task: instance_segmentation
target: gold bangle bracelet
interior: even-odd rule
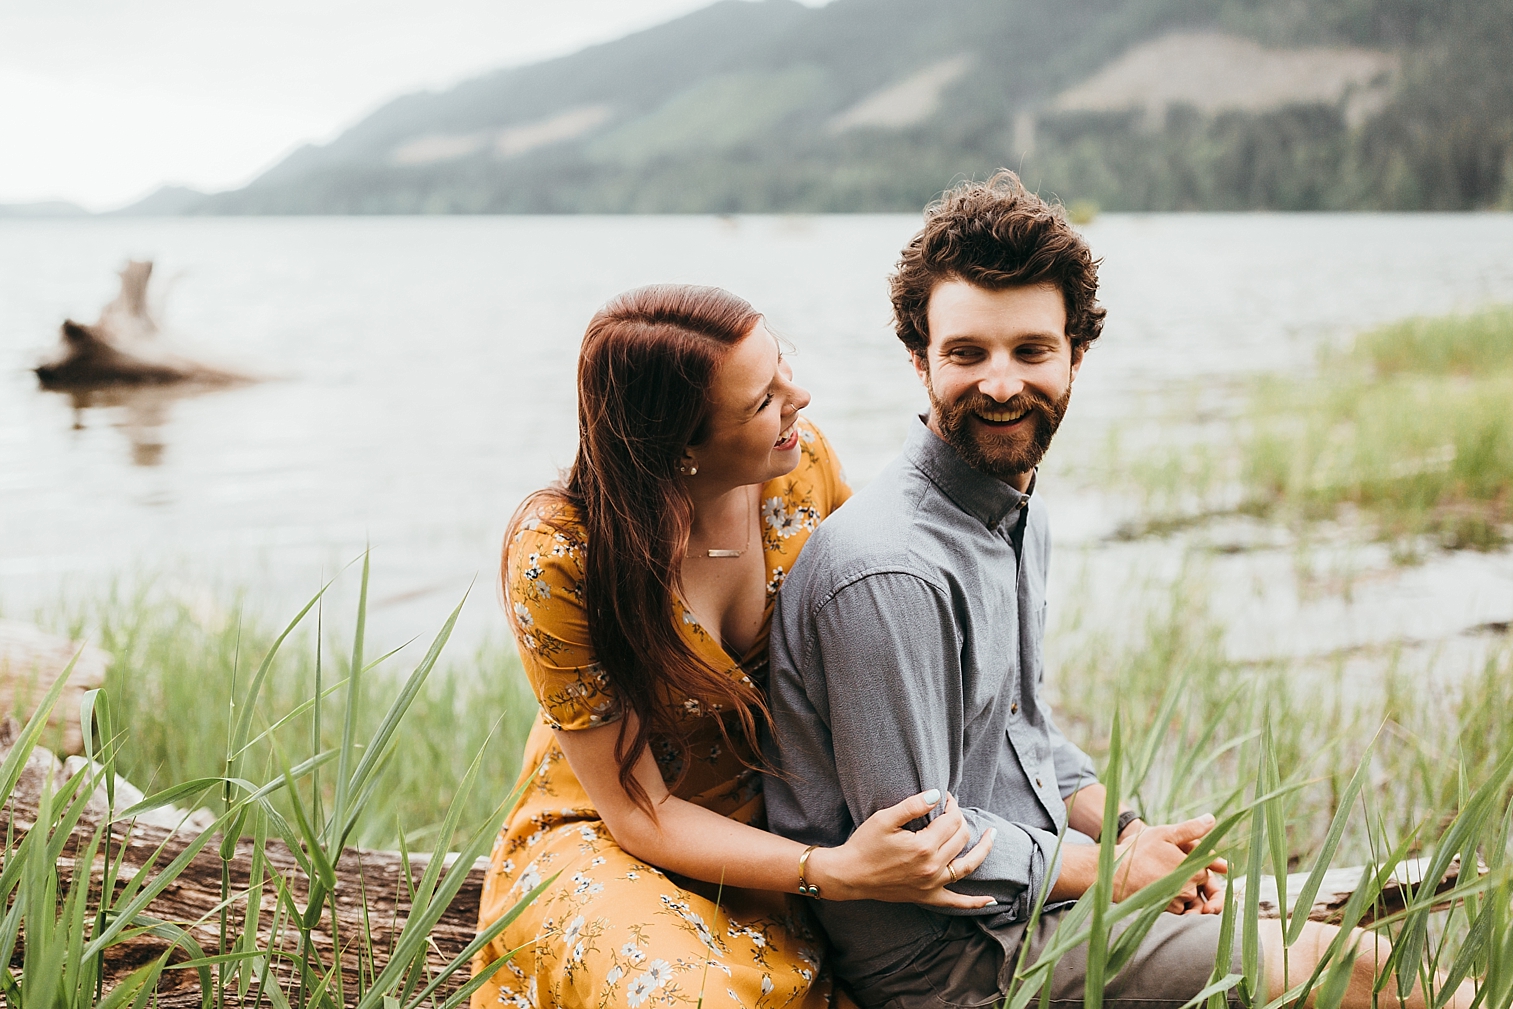
[[[798,867],[799,884],[798,889],[799,894],[817,899],[820,897],[820,888],[816,885],[807,883],[805,877],[807,862],[811,855],[820,845],[809,845],[799,858]]]

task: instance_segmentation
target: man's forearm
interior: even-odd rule
[[[1107,799],[1106,790],[1102,784],[1091,784],[1080,789],[1064,799],[1067,811],[1068,827],[1096,840],[1101,838],[1104,810]],[[1130,809],[1128,804],[1120,802],[1120,812]]]
[[[1097,880],[1099,847],[1094,845],[1077,844],[1064,846],[1061,851],[1060,870],[1047,898],[1050,903],[1079,899]]]

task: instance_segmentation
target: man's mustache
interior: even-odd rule
[[[1005,402],[1000,402],[993,398],[980,393],[972,394],[958,401],[953,408],[953,413],[1011,411],[1015,412],[1025,410],[1046,415],[1053,412],[1054,404],[1049,398],[1026,390],[1015,395]]]

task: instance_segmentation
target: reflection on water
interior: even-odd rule
[[[72,430],[82,432],[94,425],[103,423],[122,433],[126,439],[131,465],[143,467],[159,466],[163,461],[172,408],[177,401],[219,390],[225,387],[185,383],[173,385],[121,386],[90,389],[80,388],[50,392],[46,394],[67,397],[72,407]]]

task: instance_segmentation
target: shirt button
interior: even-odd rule
[[[1017,714],[1018,708],[1017,702],[1013,702],[1015,703],[1011,703],[1010,714]]]

